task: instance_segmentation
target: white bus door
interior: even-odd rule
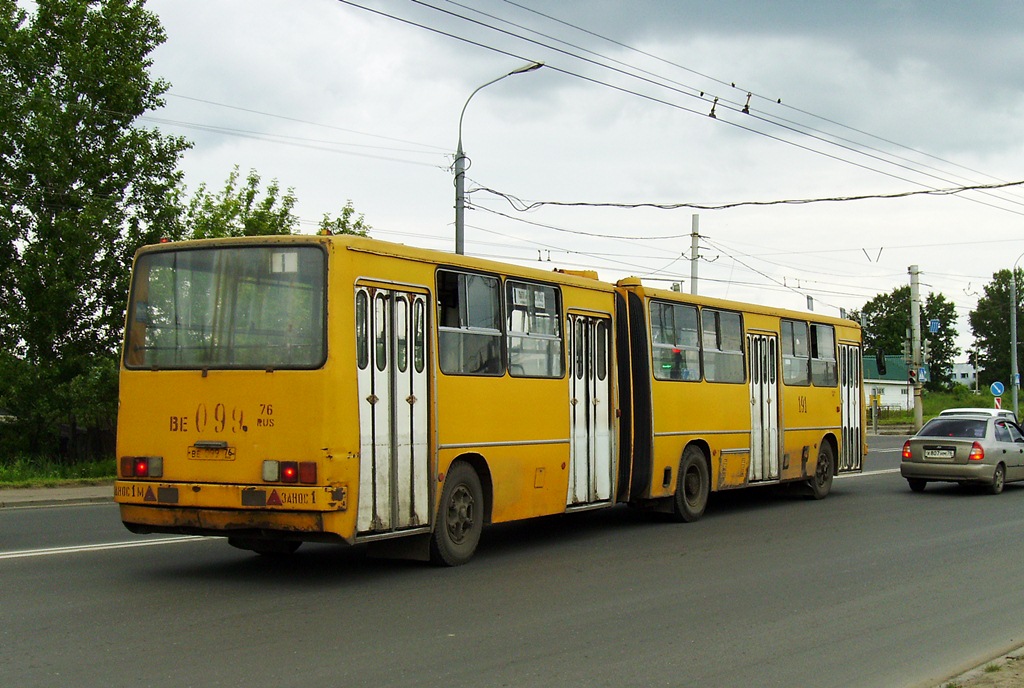
[[[567,505],[572,506],[611,500],[612,478],[614,469],[612,436],[610,319],[570,314],[568,320],[570,400],[570,454]]]
[[[840,388],[842,424],[842,446],[840,452],[838,472],[860,471],[862,460],[862,360],[860,347],[840,344]]]
[[[780,434],[779,415],[778,338],[774,335],[759,335],[747,334],[750,372],[750,411],[751,415],[750,448],[750,463],[747,481],[754,482],[779,479]]]
[[[384,532],[427,525],[429,521],[427,350],[427,294],[359,286],[356,290],[356,323],[360,442],[360,469],[357,528],[360,533]]]

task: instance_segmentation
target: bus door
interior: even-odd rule
[[[611,500],[613,464],[610,347],[610,319],[571,314],[568,318],[570,377],[570,454],[567,505],[571,506]]]
[[[747,334],[750,372],[750,409],[751,417],[749,482],[779,479],[779,454],[780,450],[778,348],[778,339],[776,335]]]
[[[860,347],[840,344],[840,392],[842,415],[842,442],[838,468],[839,472],[856,471],[861,470],[862,452],[861,440],[862,436],[862,361]]]
[[[356,292],[356,322],[360,444],[360,468],[357,528],[360,533],[382,532],[427,525],[429,521],[428,486],[428,389],[426,344],[427,294],[357,285]]]

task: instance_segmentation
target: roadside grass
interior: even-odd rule
[[[960,407],[993,407],[992,397],[980,394],[976,395],[971,391],[961,386],[951,391],[933,391],[925,390],[922,396],[923,412],[923,417],[925,421],[937,415],[944,409]],[[885,409],[879,416],[879,425],[900,425],[913,423],[914,417],[914,410]]]
[[[1000,671],[1003,668],[998,664],[993,663],[985,666],[983,671],[986,673],[992,673]]]
[[[94,461],[71,463],[50,458],[20,455],[0,460],[0,487],[20,487],[20,488],[99,484],[113,481],[116,474],[116,464],[113,458]]]

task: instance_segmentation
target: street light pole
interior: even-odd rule
[[[1010,362],[1011,360],[1011,376],[1010,383],[1012,390],[1012,406],[1015,416],[1018,412],[1018,390],[1017,329],[1017,309],[1016,276],[1017,265],[1022,258],[1024,258],[1024,253],[1022,253],[1013,264],[1010,277],[1010,319],[1011,341]]]
[[[455,247],[456,254],[461,255],[465,253],[464,240],[465,175],[465,157],[462,141],[462,125],[465,112],[470,100],[482,89],[507,77],[536,70],[543,66],[543,63],[532,62],[494,79],[476,88],[467,99],[460,114],[458,136],[458,142],[454,166],[456,194],[456,212]]]

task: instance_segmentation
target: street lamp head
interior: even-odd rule
[[[531,62],[508,73],[507,77],[508,76],[534,71],[544,66],[544,64],[540,62]]]

